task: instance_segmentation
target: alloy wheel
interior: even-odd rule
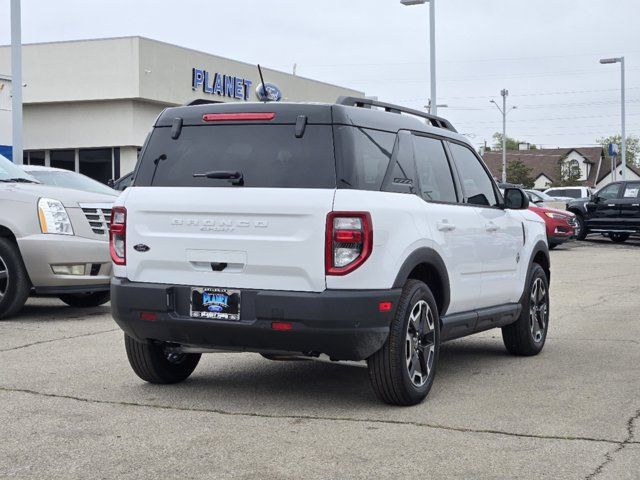
[[[548,304],[548,293],[542,278],[536,278],[531,289],[529,322],[531,334],[534,342],[539,343],[543,340],[545,331],[547,326]]]
[[[8,269],[6,263],[2,257],[0,257],[0,299],[4,298],[7,292],[9,285]]]
[[[414,306],[410,313],[406,331],[405,350],[406,365],[409,377],[415,386],[420,387],[426,383],[429,378],[432,369],[435,356],[435,332],[434,315],[428,303],[423,300],[419,300]]]

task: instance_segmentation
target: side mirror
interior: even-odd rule
[[[598,203],[599,199],[598,195],[594,193],[590,195],[590,201],[594,203]]]
[[[518,188],[506,188],[504,192],[504,208],[508,209],[521,210],[528,209],[529,205],[529,199],[524,191]]]

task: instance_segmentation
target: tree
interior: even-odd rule
[[[527,166],[520,160],[516,159],[517,160],[507,161],[506,174],[507,182],[519,185],[522,185],[526,188],[532,188],[534,184],[534,180],[531,176],[531,168]]]
[[[628,164],[640,167],[640,138],[633,136],[628,136],[626,140],[626,162]],[[615,143],[618,147],[618,151],[621,152],[621,135],[618,134],[607,137],[600,138],[596,140],[598,144],[602,145],[605,151],[605,155],[607,159],[609,158],[608,151],[608,147],[609,143]]]
[[[559,186],[577,186],[581,185],[581,172],[579,164],[577,160],[574,159],[568,162],[560,161],[560,181]]]
[[[520,144],[529,142],[515,139],[508,136],[506,138],[506,150],[518,150]],[[494,142],[493,151],[502,151],[502,133],[497,132],[492,135]],[[530,144],[530,150],[536,150],[537,146],[534,144]]]

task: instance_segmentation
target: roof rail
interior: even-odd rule
[[[408,114],[428,120],[432,126],[449,130],[457,133],[457,131],[449,121],[441,117],[433,115],[417,110],[371,99],[346,96],[341,96],[336,100],[336,104],[341,105],[365,108],[377,107],[382,108],[387,112],[401,114]]]

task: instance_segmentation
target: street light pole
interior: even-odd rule
[[[622,181],[626,180],[626,172],[627,168],[626,163],[626,141],[625,118],[625,61],[624,56],[619,57],[600,59],[600,64],[606,64],[621,63],[621,163]],[[614,174],[615,170],[612,170],[612,174]]]
[[[401,4],[407,6],[423,4],[429,2],[429,31],[430,53],[430,113],[437,116],[436,84],[436,68],[435,31],[435,0],[401,0]]]
[[[435,58],[436,54],[435,45],[435,0],[430,0],[429,3],[430,29],[430,84],[431,94],[430,94],[432,109],[430,113],[437,116],[436,86],[436,71]]]
[[[22,84],[22,67],[21,44],[21,21],[20,0],[11,0],[11,55],[12,97],[12,154],[13,162],[19,164],[23,164],[23,137]]]
[[[515,106],[511,107],[511,109],[507,111],[506,104],[506,98],[508,95],[508,90],[502,88],[501,93],[503,100],[501,109],[495,100],[490,100],[498,109],[501,113],[503,118],[502,145],[502,183],[506,183],[507,178],[506,177],[506,118],[508,111],[518,108]]]

